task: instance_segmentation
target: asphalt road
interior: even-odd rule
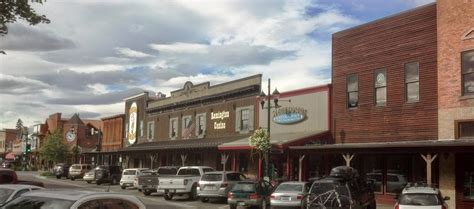
[[[144,202],[148,209],[176,209],[180,208],[201,209],[227,209],[229,208],[225,202],[221,201],[212,201],[208,203],[203,203],[200,201],[192,201],[186,200],[186,196],[180,197],[174,197],[173,200],[169,201],[164,200],[162,196],[155,194],[150,195],[152,196],[145,196],[141,193],[136,190],[128,189],[123,190],[117,185],[101,184],[103,185],[89,184],[81,180],[77,180],[73,181],[64,178],[60,179],[39,177],[37,172],[27,172],[17,171],[20,180],[40,181],[44,183],[46,188],[53,189],[72,189],[77,190],[100,191],[105,191],[108,189],[112,192],[118,192],[137,196],[139,198]]]

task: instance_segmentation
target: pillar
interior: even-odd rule
[[[457,208],[455,202],[456,198],[456,190],[455,186],[456,181],[455,176],[455,162],[456,158],[454,153],[442,153],[444,154],[440,154],[439,163],[439,188],[444,198],[446,196],[450,197],[450,200],[448,200],[444,201],[448,204],[448,208],[453,209]]]

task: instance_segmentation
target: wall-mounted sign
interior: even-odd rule
[[[134,144],[136,142],[136,138],[137,120],[137,116],[138,118],[137,111],[137,104],[134,102],[131,106],[129,110],[129,124],[128,136],[128,140],[130,144]]]
[[[219,112],[215,112],[217,113],[211,112],[211,120],[222,120],[230,117],[230,115],[229,111],[223,111]],[[226,123],[221,121],[215,121],[214,124],[214,129],[225,129],[226,127]]]
[[[284,107],[280,108],[276,109],[278,110],[273,111],[273,121],[278,124],[282,124],[285,125],[297,123],[304,121],[307,117],[307,110],[303,108],[297,107]]]

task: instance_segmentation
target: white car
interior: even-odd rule
[[[0,185],[0,206],[4,205],[10,201],[19,197],[23,194],[30,191],[44,189],[41,187],[31,185],[13,184],[2,184],[4,185]]]
[[[142,172],[150,170],[147,168],[131,168],[129,169],[125,169],[123,170],[120,182],[120,186],[123,190],[124,189],[128,187],[136,188],[134,185],[134,181],[136,181],[139,175],[141,175]]]
[[[445,200],[449,200],[449,197],[445,197],[443,198],[440,192],[437,188],[429,186],[426,184],[408,184],[397,198],[397,201],[395,205],[394,209],[446,209],[447,207]]]
[[[2,209],[34,208],[63,209],[78,209],[101,208],[111,208],[116,209],[123,208],[146,209],[146,206],[135,196],[118,193],[69,190],[39,190],[26,193],[16,199],[11,201],[2,207]]]

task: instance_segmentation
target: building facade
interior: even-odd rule
[[[13,153],[13,146],[15,141],[17,137],[17,130],[15,129],[2,129],[4,130],[0,130],[0,155],[3,159],[1,160],[16,160],[15,156],[21,154],[19,153]]]

